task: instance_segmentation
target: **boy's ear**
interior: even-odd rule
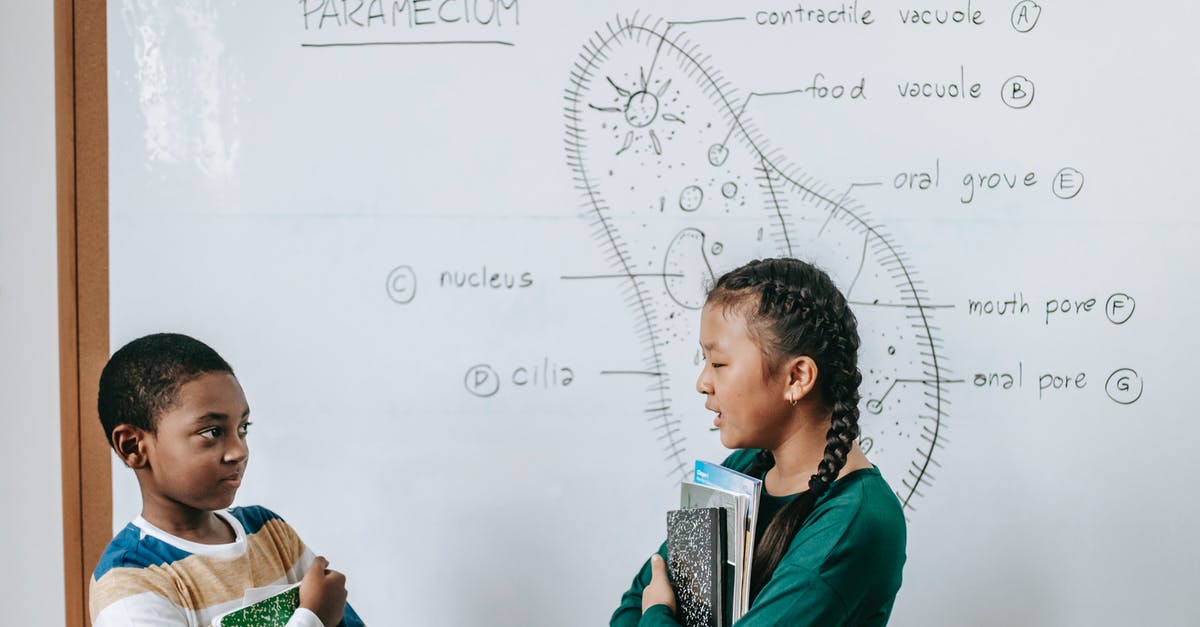
[[[113,429],[111,441],[113,449],[126,466],[135,470],[147,466],[149,460],[146,452],[148,443],[147,439],[148,433],[142,429],[128,424],[122,424]]]

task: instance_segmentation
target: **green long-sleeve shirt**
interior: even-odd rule
[[[854,471],[837,480],[818,502],[791,543],[772,576],[753,601],[748,612],[736,623],[737,627],[760,627],[770,625],[872,627],[886,625],[900,584],[905,555],[906,533],[904,517],[898,499],[876,467]],[[651,582],[651,568],[647,560],[610,620],[610,627],[670,627],[679,625],[666,605],[656,605],[641,613],[642,590]],[[760,538],[766,522],[797,495],[777,497],[763,492],[760,513]],[[745,472],[758,451],[740,449],[724,461],[723,466]],[[658,551],[666,559],[666,543]]]

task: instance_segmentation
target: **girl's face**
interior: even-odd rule
[[[702,312],[700,338],[705,363],[696,383],[697,391],[707,396],[705,407],[717,413],[713,424],[720,429],[721,443],[728,448],[758,448],[773,449],[786,438],[791,417],[790,406],[787,399],[787,369],[780,368],[781,373],[769,373],[761,347],[751,335],[744,315],[736,309],[706,305]]]

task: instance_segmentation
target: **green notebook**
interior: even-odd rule
[[[286,586],[283,590],[234,610],[223,614],[215,618],[211,623],[212,627],[265,627],[282,626],[286,624],[300,604],[299,591],[299,583]]]

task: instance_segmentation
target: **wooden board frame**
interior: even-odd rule
[[[94,0],[54,0],[58,286],[65,619],[67,625],[90,625],[87,596],[92,571],[112,534],[112,490],[110,452],[96,415],[97,378],[109,354],[107,61],[106,2]]]

